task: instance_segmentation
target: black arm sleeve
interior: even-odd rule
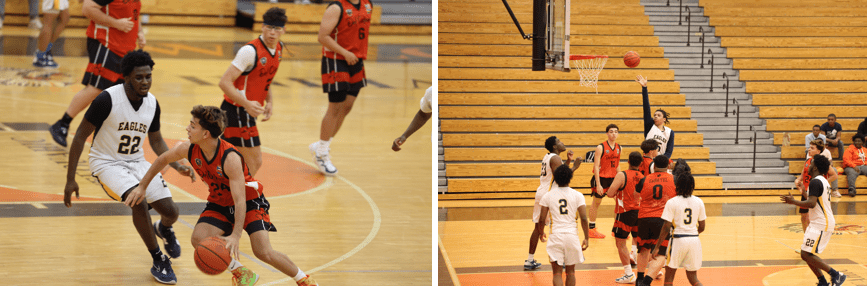
[[[86,112],[84,118],[94,125],[96,131],[100,130],[101,126],[110,113],[111,112],[112,102],[110,94],[107,92],[103,91],[93,100],[90,106]]]
[[[161,112],[159,104],[157,100],[156,107],[154,117],[148,130],[149,134],[151,132],[158,132],[160,129],[160,114]]]
[[[646,176],[645,178],[643,178],[637,183],[635,187],[635,191],[640,193],[643,188]]]
[[[670,159],[671,159],[672,153],[674,148],[675,136],[675,132],[672,130],[670,134],[668,142],[667,141],[666,151],[663,155]]]
[[[815,178],[810,181],[809,190],[809,196],[814,196],[820,198],[821,198],[824,191],[824,187],[822,183],[818,178]]]
[[[645,138],[651,129],[654,125],[654,123],[650,109],[649,100],[649,96],[648,92],[647,87],[642,87],[643,106],[644,124],[644,134]]]

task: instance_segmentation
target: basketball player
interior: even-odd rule
[[[155,154],[163,154],[168,148],[160,133],[160,108],[156,99],[149,92],[152,82],[152,68],[154,64],[147,52],[137,50],[126,54],[119,65],[125,83],[109,87],[98,96],[88,110],[78,129],[70,148],[64,200],[67,207],[71,207],[71,194],[75,193],[77,199],[79,187],[75,181],[77,165],[86,139],[95,132],[89,155],[90,170],[103,186],[104,191],[113,199],[119,201],[126,201],[132,210],[133,222],[152,257],[154,262],[151,273],[158,282],[166,284],[173,284],[177,281],[168,258],[160,251],[155,234],[164,240],[166,252],[173,258],[180,257],[181,250],[172,228],[178,217],[178,209],[161,175],[151,176],[145,183],[146,193],[142,192],[141,196],[147,198],[147,204],[129,203],[127,196],[131,190],[139,186],[139,182],[150,165],[145,159],[140,145],[147,138]],[[180,173],[195,180],[195,176],[190,168],[172,161],[171,166]],[[161,216],[161,220],[152,225],[148,211],[150,206]],[[146,186],[153,181],[150,188]]]
[[[405,132],[393,141],[392,149],[396,152],[401,150],[400,146],[407,140],[407,138],[423,126],[432,116],[432,98],[433,96],[432,87],[429,87],[426,91],[424,96],[420,102],[420,108],[419,110]]]
[[[670,160],[663,155],[659,155],[654,158],[654,172],[640,180],[635,188],[640,199],[638,218],[639,252],[637,263],[638,273],[636,285],[645,279],[645,268],[652,270],[649,264],[657,264],[661,265],[664,261],[664,254],[668,246],[668,238],[661,242],[660,252],[651,253],[652,249],[657,242],[660,230],[664,223],[660,217],[667,201],[676,195],[675,187],[672,175],[666,172]],[[657,275],[661,266],[653,272],[648,272],[647,276],[653,277]]]
[[[541,216],[541,207],[540,202],[543,196],[551,190],[558,187],[553,179],[554,174],[553,170],[563,165],[568,166],[573,161],[574,155],[573,151],[567,152],[567,160],[564,164],[559,154],[567,150],[565,146],[556,136],[551,136],[545,140],[545,148],[550,152],[543,157],[541,168],[540,181],[540,185],[537,189],[535,197],[533,217],[533,221],[535,228],[531,235],[528,258],[525,262],[524,267],[525,270],[531,270],[539,268],[542,265],[533,258],[536,251],[537,243],[541,240],[545,243],[544,236],[539,235],[544,233],[544,225],[547,224],[547,217]],[[571,170],[574,172],[581,164],[583,158],[579,156]],[[539,221],[546,222],[540,230],[539,228]]]
[[[226,241],[227,247],[234,257],[229,266],[233,275],[233,285],[254,285],[260,276],[239,263],[239,241],[244,230],[248,233],[255,256],[293,278],[299,286],[318,285],[291,261],[288,256],[272,248],[268,233],[276,230],[269,217],[269,203],[263,194],[263,186],[251,176],[242,155],[228,142],[218,137],[227,126],[225,111],[213,106],[196,105],[191,111],[192,117],[187,129],[189,141],[185,141],[163,154],[157,159],[144,176],[139,187],[132,191],[127,204],[135,204],[141,201],[148,184],[167,163],[187,158],[205,183],[210,187],[208,201],[194,228],[191,240],[194,247],[207,237],[219,236]]]
[[[222,77],[219,84],[220,88],[224,93],[224,100],[220,107],[227,112],[228,124],[221,138],[234,145],[244,158],[250,170],[251,175],[255,175],[262,165],[261,144],[255,118],[262,115],[262,122],[269,120],[272,114],[273,99],[269,88],[281,61],[283,45],[279,39],[284,33],[284,26],[287,20],[284,9],[273,7],[264,12],[262,33],[258,38],[249,42],[238,51],[234,59]]]
[[[321,123],[320,134],[320,140],[309,145],[310,152],[314,155],[314,160],[325,175],[330,176],[336,175],[338,171],[330,159],[330,143],[342,125],[343,121],[350,111],[362,87],[366,86],[366,79],[363,61],[367,56],[369,30],[372,10],[372,3],[368,0],[336,0],[329,4],[323,17],[318,35],[319,42],[323,45],[322,72],[323,91],[328,93],[329,105]]]
[[[565,285],[576,286],[575,263],[584,263],[583,251],[589,247],[588,222],[584,196],[580,192],[568,187],[574,171],[566,165],[562,165],[554,170],[554,177],[557,187],[546,193],[540,201],[542,217],[548,217],[549,209],[554,210],[550,214],[552,218],[550,240],[546,248],[551,263],[553,275],[553,285],[564,285],[561,271],[565,266],[566,278]],[[579,240],[576,220],[580,216],[584,237],[579,246]],[[540,236],[544,237],[545,221],[539,220],[536,228]]]
[[[809,186],[812,176],[808,173],[814,156],[818,154],[829,159],[830,162],[830,155],[822,155],[827,149],[824,148],[824,143],[820,138],[809,142],[811,148],[807,151],[809,156],[805,162],[803,171],[795,181],[796,186],[801,193],[801,200],[807,200],[808,194],[806,186]],[[807,208],[799,207],[799,213],[801,217],[802,227],[805,232],[810,224],[810,220]],[[830,168],[828,172],[825,176],[827,181],[835,181],[839,178],[835,168]]]
[[[668,259],[665,265],[665,285],[672,285],[678,267],[685,267],[690,285],[698,286],[702,285],[697,276],[697,272],[702,266],[702,247],[698,235],[705,230],[706,211],[702,200],[692,195],[695,187],[695,181],[690,171],[683,171],[674,177],[677,195],[669,200],[665,206],[661,218],[665,221],[653,250],[651,253],[657,253],[661,241],[668,237],[671,228],[675,225],[667,255]],[[651,285],[652,280],[645,276],[643,285]],[[686,165],[684,161],[679,161],[677,166]]]
[[[641,165],[639,167],[639,171],[645,176],[653,173],[651,167],[652,167],[654,158],[658,155],[658,142],[653,139],[647,139],[640,144],[640,149],[644,152]]]
[[[821,253],[826,248],[835,228],[835,220],[829,199],[831,190],[830,183],[823,177],[830,170],[830,161],[822,155],[814,155],[809,171],[809,174],[812,178],[809,184],[809,196],[807,200],[795,201],[791,195],[779,196],[784,203],[790,204],[809,209],[810,223],[804,234],[804,242],[801,246],[800,256],[809,266],[818,279],[820,286],[827,285],[841,286],[848,276],[833,269],[815,254]],[[829,273],[831,277],[831,284],[826,281],[822,271]]]
[[[139,18],[141,7],[141,1],[101,0],[83,0],[82,14],[91,20],[87,30],[87,49],[90,60],[81,83],[86,86],[74,96],[68,108],[60,119],[50,127],[49,131],[54,141],[60,145],[66,147],[69,124],[76,115],[83,110],[106,88],[121,83],[121,59],[130,51],[134,50],[138,46],[142,49],[146,42]]]
[[[56,68],[59,66],[53,59],[51,51],[52,43],[56,41],[65,28],[69,20],[69,0],[42,0],[43,21],[44,25],[42,27],[38,39],[38,44],[34,60],[33,65],[37,67],[48,68]]]
[[[639,170],[642,160],[642,155],[638,152],[631,152],[628,158],[629,166],[628,170],[617,173],[607,191],[607,197],[614,197],[616,201],[615,208],[616,217],[612,231],[614,234],[616,247],[618,250],[619,257],[624,269],[624,274],[622,277],[615,279],[616,283],[627,284],[635,282],[636,278],[632,268],[634,262],[626,245],[626,240],[631,233],[632,236],[633,248],[636,248],[638,233],[637,225],[638,221],[639,200],[635,195],[636,191],[635,186],[644,176]]]
[[[642,89],[644,118],[644,130],[646,139],[654,139],[659,143],[658,148],[658,152],[670,159],[674,148],[674,143],[675,135],[673,130],[664,125],[670,121],[668,121],[670,114],[662,109],[657,109],[653,114],[652,119],[651,117],[648,92],[647,87],[647,79],[640,75],[638,75],[635,81],[642,85]]]
[[[595,223],[599,206],[605,194],[619,169],[621,149],[620,145],[615,142],[619,133],[619,128],[614,124],[609,124],[606,128],[607,141],[603,142],[596,147],[595,154],[600,154],[594,157],[594,166],[593,171],[594,175],[591,180],[591,185],[593,202],[589,209],[590,223],[590,238],[605,238],[605,236],[597,231]]]

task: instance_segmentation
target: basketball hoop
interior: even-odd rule
[[[602,70],[607,61],[608,57],[607,55],[571,55],[570,58],[573,68],[578,70],[580,78],[580,86],[593,87],[598,95],[598,90],[597,83],[599,74]]]

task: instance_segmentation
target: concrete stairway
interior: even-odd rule
[[[446,193],[448,189],[445,169],[444,156],[444,151],[442,139],[442,135],[440,127],[440,121],[437,119],[438,141],[438,193]]]
[[[691,118],[698,122],[698,131],[704,135],[704,146],[710,148],[710,160],[716,163],[716,171],[723,179],[723,189],[792,188],[795,177],[788,173],[787,163],[781,159],[781,149],[773,144],[773,134],[766,131],[765,121],[759,118],[758,108],[752,105],[751,95],[745,93],[745,84],[738,79],[738,71],[733,69],[732,60],[726,57],[726,49],[720,46],[720,39],[714,36],[714,28],[710,26],[708,17],[703,16],[703,9],[696,0],[682,1],[684,7],[681,14],[677,1],[670,1],[670,6],[666,6],[666,0],[641,0],[661,47],[665,49],[664,57],[669,59],[670,67],[675,73],[675,80],[681,83],[681,92],[686,96],[686,105],[692,108]],[[752,172],[754,147],[756,151],[755,173]],[[704,34],[704,48],[701,42],[700,27]],[[711,92],[711,67],[713,71],[713,86]],[[750,139],[757,136],[756,147]],[[739,122],[736,145],[735,130]],[[654,93],[651,81],[649,92]],[[739,118],[733,113],[739,109]],[[728,92],[728,107],[725,105]],[[737,100],[737,105],[733,105],[733,99]],[[712,58],[713,64],[708,63]],[[728,86],[728,91],[723,86]]]

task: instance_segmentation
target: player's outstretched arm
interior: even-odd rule
[[[79,188],[75,179],[77,167],[86,140],[95,130],[95,126],[85,118],[82,121],[77,130],[70,147],[69,152],[67,171],[67,179],[64,191],[64,202],[67,207],[71,207],[71,196],[74,192],[77,198],[79,198]]]
[[[614,178],[606,194],[608,197],[612,197],[613,198],[619,191],[625,183],[626,181],[626,177],[624,173],[622,172],[618,172]]]
[[[117,19],[110,16],[106,13],[101,11],[102,6],[92,0],[84,0],[82,7],[82,14],[89,19],[100,25],[111,27],[126,33],[132,30],[134,26],[134,22],[129,18]]]
[[[646,137],[651,128],[654,126],[654,123],[650,109],[648,89],[647,88],[647,79],[640,75],[636,76],[636,82],[638,82],[642,87],[643,116],[644,120],[644,136]]]
[[[589,221],[586,209],[586,205],[580,205],[577,210],[578,210],[578,215],[581,221],[581,226],[583,231],[584,239],[582,243],[582,250],[586,250],[589,246]]]
[[[426,113],[421,110],[419,110],[404,133],[393,141],[392,150],[397,151],[401,150],[400,146],[414,133],[419,129],[432,117],[432,113]]]
[[[246,196],[245,177],[243,171],[243,167],[240,155],[236,152],[227,152],[223,167],[225,174],[229,179],[229,185],[236,210],[234,214],[236,222],[244,222],[246,214]],[[227,247],[237,260],[239,257],[239,242],[243,229],[244,223],[236,223],[233,228],[232,234],[228,236],[222,237],[227,243]]]
[[[148,134],[149,142],[153,150],[158,156],[164,153],[169,150],[164,140],[161,135],[161,131],[156,131],[154,132],[149,132]],[[185,176],[191,177],[192,182],[195,182],[195,172],[188,166],[183,165],[175,161],[182,159],[183,157],[174,161],[168,161],[171,163],[168,163],[171,167],[181,174]],[[185,152],[182,156],[186,156]],[[187,149],[190,147],[187,145]]]
[[[123,202],[128,206],[134,206],[139,204],[145,198],[147,187],[148,189],[149,184],[157,174],[171,162],[174,162],[183,159],[188,153],[190,146],[189,141],[185,141],[169,150],[163,153],[156,159],[143,177],[138,186],[129,192],[125,201]],[[153,142],[150,143],[153,147]]]

